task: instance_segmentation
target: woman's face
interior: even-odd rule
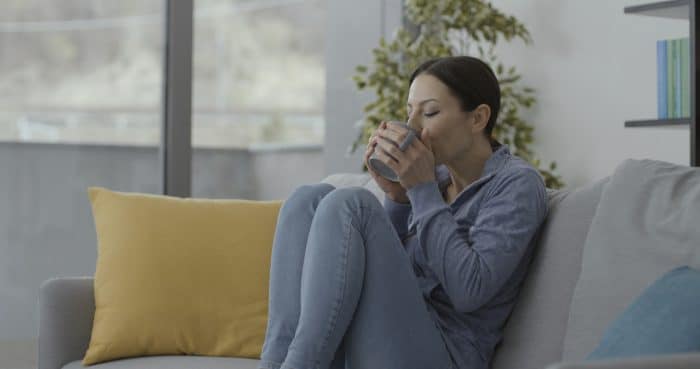
[[[475,113],[463,111],[457,98],[452,95],[448,87],[437,78],[428,74],[421,74],[415,78],[409,89],[407,105],[408,125],[419,131],[426,128],[431,136],[436,165],[450,162],[468,153],[472,146],[475,134],[480,134],[483,129],[474,124]]]

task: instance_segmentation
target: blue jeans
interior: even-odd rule
[[[437,326],[432,319],[419,287],[411,262],[383,206],[371,192],[361,187],[336,188],[331,185],[321,183],[298,187],[285,202],[280,210],[273,243],[270,277],[268,325],[259,368],[270,369],[374,369],[452,369],[453,364]]]

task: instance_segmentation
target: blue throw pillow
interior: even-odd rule
[[[642,293],[608,328],[597,348],[588,356],[587,360],[615,358],[700,351],[700,271],[684,266],[672,270],[657,280]]]

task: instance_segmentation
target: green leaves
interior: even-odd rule
[[[507,15],[496,9],[487,0],[405,0],[406,18],[416,27],[400,28],[390,42],[381,37],[378,46],[372,50],[373,62],[368,66],[358,65],[352,78],[358,90],[371,89],[375,94],[375,100],[365,105],[363,125],[349,151],[353,152],[360,146],[365,146],[369,138],[383,119],[406,119],[405,103],[407,98],[409,76],[419,64],[428,59],[463,54],[465,45],[470,45],[478,51],[478,56],[492,66],[501,86],[501,109],[493,134],[496,139],[510,147],[513,153],[528,161],[539,170],[548,188],[562,188],[564,184],[560,177],[555,174],[556,162],[551,162],[547,169],[541,168],[541,162],[531,150],[534,128],[522,118],[522,110],[532,107],[536,102],[533,88],[520,86],[522,77],[516,70],[515,66],[506,67],[495,54],[494,47],[500,40],[510,41],[517,38],[527,44],[533,43],[528,30],[515,17]],[[449,33],[459,33],[461,42],[456,43],[449,39]]]

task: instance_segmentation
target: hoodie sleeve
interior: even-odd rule
[[[401,240],[406,235],[408,228],[408,219],[412,208],[410,203],[406,204],[397,202],[392,200],[386,195],[384,198],[384,208],[392,222],[395,229],[398,235]]]
[[[421,183],[406,191],[413,208],[413,221],[417,226],[417,233],[428,265],[438,278],[455,308],[461,312],[475,311],[488,302],[501,288],[516,268],[527,250],[530,242],[546,215],[546,189],[540,175],[534,170],[520,170],[492,180],[499,181],[491,187],[482,202],[474,223],[467,232],[459,230],[459,225],[444,200],[435,181]]]

